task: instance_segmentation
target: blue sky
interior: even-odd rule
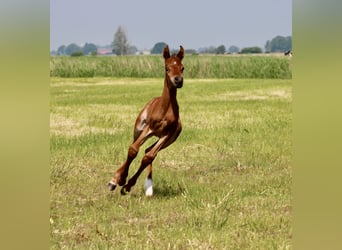
[[[123,1],[107,0],[50,0],[50,44],[51,50],[56,50],[60,45],[74,43],[81,45],[86,42],[90,42],[100,45],[110,44],[119,25],[125,28],[130,44],[135,45],[139,49],[150,49],[158,42],[166,42],[172,49],[182,45],[186,48],[197,49],[201,47],[224,45],[228,48],[231,44],[241,48],[249,46],[257,46],[264,48],[265,42],[278,35],[287,36],[292,34],[292,0],[218,0],[205,1],[201,0],[174,0],[170,1],[158,0],[127,0]]]

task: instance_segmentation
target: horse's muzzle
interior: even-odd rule
[[[177,88],[182,88],[183,84],[183,78],[181,77],[175,77],[174,82]]]

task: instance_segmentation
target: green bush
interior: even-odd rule
[[[243,48],[240,53],[243,54],[247,54],[258,53],[262,53],[262,49],[259,47],[245,47],[247,48]]]
[[[69,56],[76,57],[83,56],[84,55],[82,51],[76,51],[70,54],[72,55]]]

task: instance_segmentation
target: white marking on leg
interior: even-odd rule
[[[112,180],[107,184],[110,184],[116,186],[117,184]]]
[[[145,182],[145,191],[146,189],[145,194],[147,196],[152,196],[153,194],[153,184],[152,179],[147,178]]]

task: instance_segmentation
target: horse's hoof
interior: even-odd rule
[[[109,191],[113,191],[116,187],[116,184],[111,181],[108,183],[108,187]]]
[[[125,186],[121,188],[121,192],[120,190],[121,195],[125,195],[129,193],[127,192],[131,191],[127,189],[126,188]]]

